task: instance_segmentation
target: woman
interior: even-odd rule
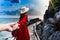
[[[12,32],[12,35],[16,37],[16,40],[30,40],[28,29],[26,24],[28,20],[28,16],[27,13],[29,9],[30,8],[22,7],[21,10],[21,16],[19,22],[16,22],[21,25],[19,25],[19,29],[17,29],[17,30]]]

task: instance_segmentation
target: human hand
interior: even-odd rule
[[[19,24],[17,23],[15,23],[12,28],[13,30],[14,32],[14,30],[19,29]]]
[[[11,32],[17,29],[19,29],[19,25],[18,27],[19,24],[14,22],[15,23],[10,23],[6,25],[7,28],[8,29],[6,30]]]

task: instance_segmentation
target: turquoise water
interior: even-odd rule
[[[11,23],[11,22],[15,22],[19,21],[19,18],[0,18],[0,24]]]

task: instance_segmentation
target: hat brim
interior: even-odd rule
[[[21,14],[25,14],[24,13],[29,11],[29,8],[26,8],[25,11],[22,11],[21,9]]]

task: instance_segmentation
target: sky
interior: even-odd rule
[[[20,11],[20,8],[23,6],[25,6],[31,9],[29,10],[28,15],[35,16],[39,16],[43,17],[43,16],[45,12],[45,10],[47,10],[49,4],[49,0],[16,0],[18,1],[14,0],[16,1],[13,0],[15,2],[12,2],[12,0],[6,0],[0,0],[0,15],[19,15]]]

